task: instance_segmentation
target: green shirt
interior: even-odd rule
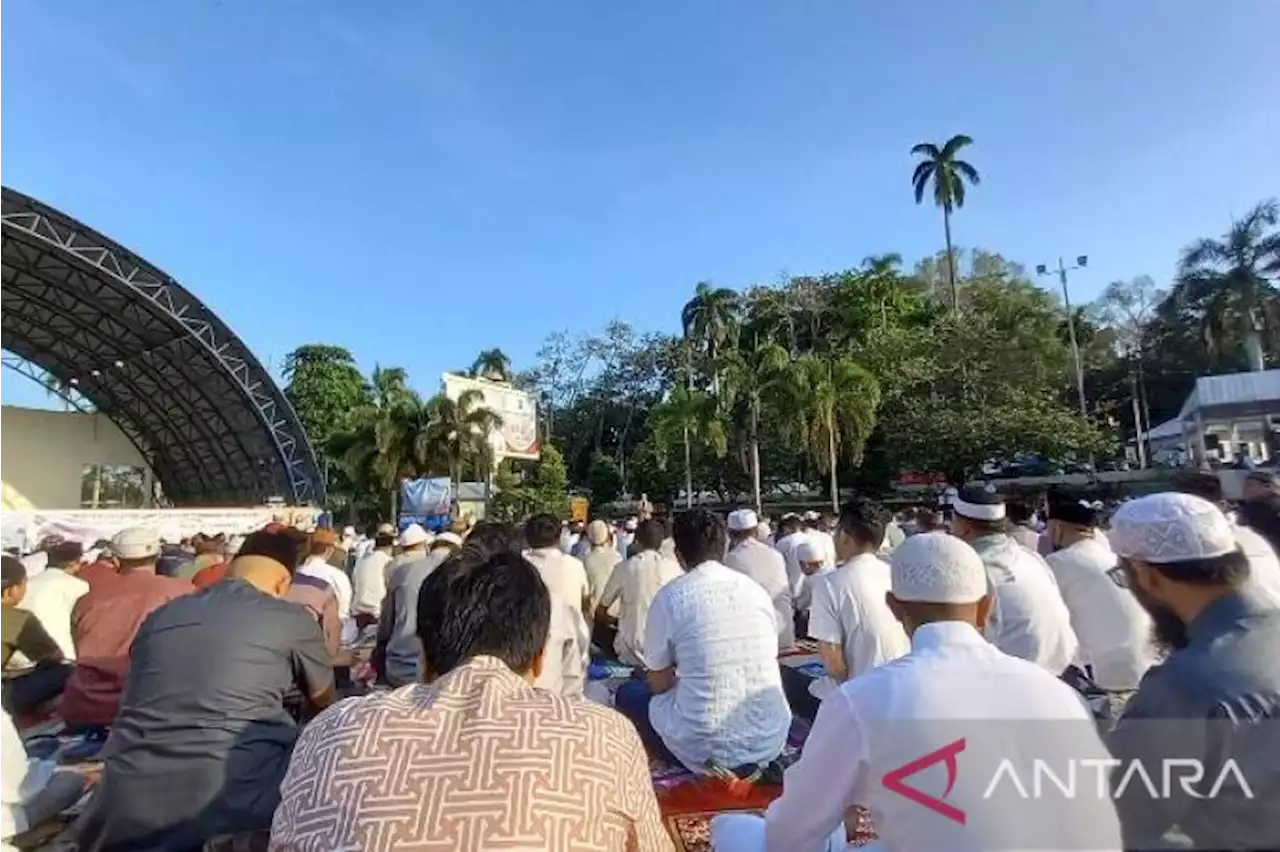
[[[8,605],[4,605],[0,625],[3,629],[2,657],[0,657],[0,667],[7,667],[14,653],[20,650],[31,662],[38,663],[48,658],[59,659],[62,655],[56,643],[47,633],[36,616],[27,611]]]

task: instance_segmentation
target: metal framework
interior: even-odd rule
[[[4,187],[0,215],[3,276],[0,291],[0,346],[34,365],[113,420],[149,462],[167,497],[177,505],[241,505],[279,496],[296,503],[323,504],[325,486],[303,428],[287,399],[250,351],[212,311],[170,277],[121,246],[67,216],[23,194]]]

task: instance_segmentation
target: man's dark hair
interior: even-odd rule
[[[690,569],[710,560],[718,560],[724,557],[727,541],[726,523],[719,515],[704,509],[691,509],[676,515],[673,525],[672,535],[674,539],[676,551],[686,566]]]
[[[799,517],[792,515],[782,517],[776,526],[776,538],[779,540],[802,529],[801,521]]]
[[[1224,499],[1221,481],[1216,474],[1204,471],[1183,470],[1175,475],[1172,483],[1174,491],[1200,497],[1216,504],[1221,504]]]
[[[1239,549],[1221,556],[1162,564],[1151,563],[1151,567],[1169,579],[1177,582],[1195,586],[1237,586],[1247,580],[1250,574],[1250,568],[1247,556]]]
[[[879,505],[863,497],[849,502],[842,506],[837,527],[862,544],[877,550],[883,542],[889,514]]]
[[[1030,521],[1033,513],[1029,504],[1021,500],[1011,500],[1006,502],[1006,517],[1011,523],[1018,524],[1024,524]]]
[[[82,558],[84,551],[83,545],[79,542],[63,541],[52,546],[48,551],[48,564],[61,567],[78,563]]]
[[[416,631],[422,646],[424,661],[434,675],[443,675],[475,656],[486,655],[498,658],[519,675],[528,672],[547,639],[550,624],[551,596],[534,566],[518,554],[505,551],[486,553],[484,547],[468,547],[454,555],[428,576],[418,594]]]
[[[1280,555],[1280,495],[1272,493],[1256,499],[1241,502],[1238,514],[1240,523],[1252,529],[1264,537],[1276,552]]]
[[[490,555],[505,552],[519,555],[523,552],[525,543],[524,533],[516,525],[485,521],[478,523],[465,538],[463,548],[474,551],[478,550]]]
[[[25,582],[27,578],[25,565],[18,558],[5,554],[0,560],[0,566],[2,566],[2,589],[6,591]]]
[[[661,521],[656,519],[647,519],[639,523],[636,530],[633,545],[637,552],[653,550],[658,550],[666,536],[665,527]]]
[[[544,513],[532,516],[526,523],[524,529],[525,538],[530,548],[546,548],[558,545],[562,527],[560,521],[553,515]]]
[[[396,537],[392,534],[384,534],[375,534],[374,542],[376,548],[382,548],[391,547],[394,545]]]
[[[310,541],[308,534],[293,528],[284,528],[272,530],[259,530],[247,535],[235,557],[260,556],[274,560],[285,568],[291,576],[308,554]]]

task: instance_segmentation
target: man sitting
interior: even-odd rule
[[[216,836],[268,830],[298,728],[284,703],[295,689],[318,710],[334,700],[332,664],[314,619],[301,606],[282,599],[290,589],[292,575],[305,547],[305,537],[292,531],[263,531],[248,536],[231,566],[231,578],[173,601],[152,613],[133,642],[133,663],[115,722],[101,755],[105,763],[100,787],[75,829],[82,842],[96,850],[195,850]]]
[[[839,566],[814,586],[808,634],[820,642],[820,653],[827,672],[836,683],[842,683],[872,668],[906,653],[909,649],[908,637],[886,603],[890,585],[890,567],[876,555],[882,545],[888,514],[870,501],[861,500],[845,505],[838,520],[835,541]]]
[[[725,565],[749,577],[761,586],[769,596],[777,613],[778,633],[778,648],[783,649],[794,645],[794,605],[783,555],[757,538],[758,518],[755,512],[749,509],[733,511],[728,518],[729,549],[724,561]]]
[[[359,555],[352,572],[353,595],[352,614],[361,629],[378,622],[390,577],[395,539],[394,527],[389,524],[383,524],[377,528],[373,542],[373,547],[369,552]]]
[[[419,681],[420,650],[416,629],[416,603],[420,588],[427,577],[456,552],[462,540],[452,532],[441,533],[431,544],[431,551],[426,551],[430,537],[419,524],[411,524],[401,533],[400,542],[404,550],[394,564],[381,611],[374,660],[386,682],[395,687]]]
[[[281,852],[339,848],[383,852],[407,847],[470,851],[496,848],[636,850],[669,850],[672,844],[660,820],[643,747],[630,725],[609,708],[534,689],[548,635],[552,598],[535,568],[519,554],[471,544],[425,579],[417,602],[417,626],[424,664],[423,683],[340,703],[313,721],[302,734],[281,787],[282,800],[272,825],[272,848]]]
[[[619,660],[628,665],[644,668],[643,652],[648,612],[659,590],[667,583],[681,576],[682,572],[678,563],[663,556],[660,551],[665,535],[665,528],[661,521],[649,518],[638,525],[634,542],[635,555],[615,567],[604,589],[595,613],[596,625],[611,621],[610,610],[616,603],[619,610],[616,635],[613,648]]]
[[[350,616],[353,593],[351,582],[344,570],[330,563],[336,547],[336,539],[332,530],[327,528],[320,528],[311,533],[308,558],[298,569],[298,573],[323,581],[332,587],[337,598],[339,618],[344,622]]]
[[[551,514],[540,514],[532,517],[526,522],[524,530],[526,541],[529,548],[525,556],[536,568],[552,595],[577,608],[585,616],[592,612],[590,586],[585,568],[582,561],[561,551],[559,547],[559,521]]]
[[[2,557],[3,571],[2,611],[3,641],[0,665],[4,669],[3,703],[6,710],[17,716],[30,712],[61,693],[71,673],[71,666],[65,664],[61,650],[34,614],[19,608],[27,588],[26,570],[20,559],[6,554]],[[20,652],[33,667],[11,672],[9,667],[14,656]]]
[[[73,661],[76,657],[71,625],[73,609],[77,601],[89,591],[89,584],[77,575],[82,567],[83,546],[76,542],[62,542],[49,548],[47,569],[28,581],[21,608],[33,614],[58,645],[65,659]]]
[[[67,684],[61,703],[62,718],[74,728],[100,730],[112,724],[130,667],[130,651],[135,637],[147,617],[159,606],[194,590],[189,581],[156,575],[157,559],[160,553],[159,536],[153,529],[139,527],[125,530],[115,536],[111,544],[119,566],[119,576],[113,580],[95,585],[77,603],[73,612],[73,627],[78,656],[77,665]]]
[[[805,852],[844,849],[843,817],[853,805],[872,812],[882,848],[897,850],[1120,849],[1120,827],[1109,796],[1063,796],[1049,807],[1001,795],[987,798],[988,776],[974,777],[1006,757],[1020,778],[1030,779],[1040,757],[1065,755],[1102,764],[1108,759],[1092,718],[1074,690],[1041,668],[1003,653],[982,637],[991,602],[984,563],[973,549],[955,537],[936,532],[913,535],[897,548],[891,558],[891,590],[887,602],[912,639],[909,654],[848,681],[822,703],[799,761],[786,771],[782,795],[769,806],[765,817],[719,816],[713,821],[714,848],[736,852]],[[958,816],[928,811],[920,802],[934,801]],[[955,772],[957,747],[964,751],[958,783]],[[944,769],[944,753],[953,749]]]
[[[634,722],[642,738],[655,753],[701,773],[731,773],[753,777],[778,757],[785,743],[792,716],[783,688],[777,658],[778,616],[768,595],[756,581],[719,563],[727,542],[724,520],[707,510],[693,509],[677,516],[672,529],[677,555],[686,573],[661,587],[647,614],[644,660],[649,669],[646,680],[624,684],[616,694],[616,707]]]

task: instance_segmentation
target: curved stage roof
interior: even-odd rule
[[[0,346],[37,366],[76,391],[114,421],[147,458],[167,497],[176,505],[259,504],[273,496],[297,503],[322,504],[325,486],[304,431],[287,399],[250,351],[214,313],[170,277],[116,243],[67,216],[23,194],[3,188],[1,219],[3,271],[0,307]]]

